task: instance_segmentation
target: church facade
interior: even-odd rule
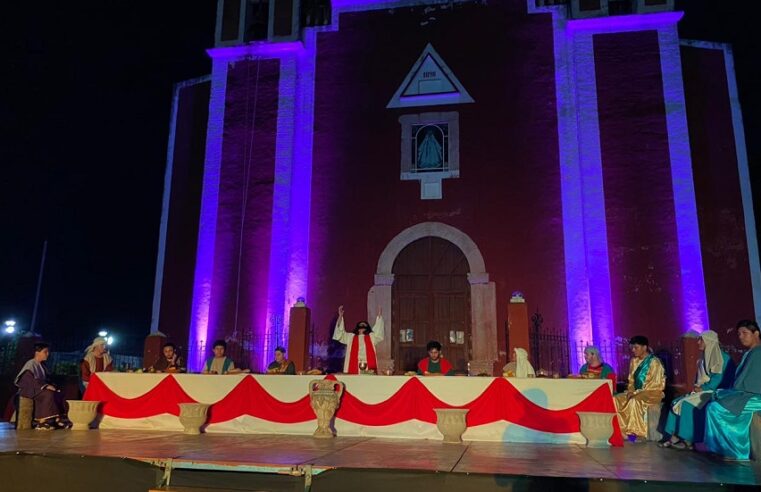
[[[221,11],[211,75],[176,86],[152,327],[185,346],[191,368],[198,365],[211,341],[224,338],[244,346],[251,369],[262,369],[275,347],[286,342],[289,310],[300,298],[311,308],[313,357],[328,358],[337,306],[345,306],[348,325],[383,314],[387,333],[377,349],[380,366],[404,370],[425,354],[425,342],[437,338],[458,368],[491,373],[507,361],[508,303],[519,296],[551,326],[567,333],[571,368],[579,368],[581,346],[644,333],[657,345],[669,343],[688,330],[714,329],[725,336],[736,320],[761,311],[761,278],[741,116],[730,46],[680,39],[677,28],[682,15],[667,1],[634,0],[628,12],[613,12],[613,2],[545,2],[534,0],[479,2],[333,0],[326,21],[304,26],[304,15],[282,16],[273,3],[265,40],[224,35],[232,26]]]

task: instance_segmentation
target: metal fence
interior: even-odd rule
[[[52,352],[46,364],[52,373],[56,375],[66,375],[71,376],[79,374],[79,367],[84,355],[80,350],[73,352]],[[113,360],[113,365],[114,371],[126,372],[135,369],[143,368],[143,361],[142,357],[121,354],[109,353]]]
[[[570,372],[569,355],[569,342],[568,335],[556,329],[549,329],[543,325],[543,318],[538,310],[532,315],[530,333],[531,359],[537,375],[566,377]]]
[[[6,374],[14,371],[16,363],[17,343],[17,337],[8,337],[1,340],[0,343],[0,374]]]
[[[274,359],[274,351],[276,347],[286,345],[286,333],[284,327],[284,320],[282,315],[273,315],[269,320],[267,332],[261,335],[254,334],[254,330],[237,330],[221,339],[226,343],[226,356],[232,359],[237,367],[249,369],[255,372],[264,372],[269,359]],[[188,354],[189,367],[202,370],[206,360],[212,355],[212,345],[216,340],[201,341],[194,347],[189,347]]]

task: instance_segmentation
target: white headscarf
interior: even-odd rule
[[[713,374],[718,374],[722,373],[723,365],[724,362],[719,342],[718,334],[714,331],[710,330],[706,330],[700,334],[705,346],[702,359],[703,359],[702,366],[709,377]],[[702,385],[705,381],[700,382]]]
[[[102,337],[97,337],[93,340],[92,344],[85,349],[85,353],[84,360],[88,363],[91,372],[96,372],[96,357],[93,351],[96,346],[103,345],[107,345],[107,340]],[[104,371],[112,361],[112,359],[108,352],[104,352],[102,358]]]
[[[514,351],[516,358],[516,367],[515,376],[521,378],[525,378],[531,376],[535,376],[535,371],[528,359],[528,354],[526,350],[522,348],[515,348]]]

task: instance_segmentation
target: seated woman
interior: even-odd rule
[[[750,455],[750,427],[753,414],[761,411],[761,335],[756,321],[744,320],[737,324],[738,337],[742,345],[748,349],[744,355],[737,369],[732,389],[719,390],[714,393],[714,399],[706,406],[706,422],[704,444],[709,451],[733,460],[748,460]]]
[[[437,341],[429,341],[427,347],[428,357],[424,358],[418,363],[417,372],[418,375],[429,376],[450,376],[454,374],[454,369],[451,363],[443,357],[441,355],[442,345]]]
[[[704,407],[711,398],[714,391],[718,389],[731,387],[734,377],[734,366],[729,355],[720,349],[718,334],[710,330],[705,330],[698,339],[698,349],[703,353],[698,362],[696,381],[692,392],[688,395],[675,399],[665,425],[665,433],[671,437],[659,443],[659,448],[692,449],[695,442],[702,442],[705,423]]]
[[[153,372],[179,373],[186,371],[181,358],[177,352],[174,343],[168,342],[162,346],[162,354],[153,365],[151,368]]]
[[[528,359],[528,354],[526,350],[522,348],[515,348],[511,356],[511,361],[503,367],[503,375],[507,377],[516,377],[520,378],[535,377],[535,372],[533,367]]]
[[[85,349],[85,355],[81,363],[81,379],[83,389],[86,389],[93,373],[102,372],[108,372],[113,371],[113,361],[107,350],[107,340],[101,336],[94,339],[92,344]]]
[[[629,368],[628,385],[626,393],[616,395],[614,399],[622,433],[626,436],[631,436],[643,441],[647,436],[648,428],[646,418],[648,406],[660,404],[664,397],[665,381],[665,373],[664,368],[660,360],[650,352],[648,339],[643,336],[635,336],[630,341],[630,347],[632,355]]]
[[[284,347],[277,347],[275,350],[275,360],[268,365],[267,372],[269,374],[275,374],[296,375],[295,363],[286,359],[285,354],[286,352]]]
[[[64,418],[63,406],[59,396],[60,394],[55,386],[49,383],[49,374],[44,362],[49,358],[49,346],[44,343],[35,343],[34,348],[35,352],[33,358],[26,362],[16,377],[13,383],[19,388],[17,395],[34,400],[34,425],[36,429],[47,430],[62,429],[71,425]]]
[[[603,362],[598,348],[593,346],[589,346],[584,349],[584,354],[586,362],[580,369],[579,373],[583,378],[594,379],[610,379],[613,383],[613,387],[615,392],[616,376],[613,367],[608,364]]]

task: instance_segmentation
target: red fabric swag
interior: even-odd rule
[[[252,377],[245,377],[232,391],[221,400],[214,404],[209,410],[210,415],[208,424],[230,421],[242,415],[247,415],[269,421],[281,423],[293,423],[309,421],[316,418],[311,406],[308,394],[294,402],[281,402],[272,396]]]
[[[82,400],[103,402],[98,412],[111,416],[122,418],[143,418],[168,413],[179,417],[179,403],[197,403],[180,386],[174,377],[170,375],[165,378],[154,388],[148,392],[136,398],[129,399],[117,395],[104,384],[97,374],[93,373]]]

